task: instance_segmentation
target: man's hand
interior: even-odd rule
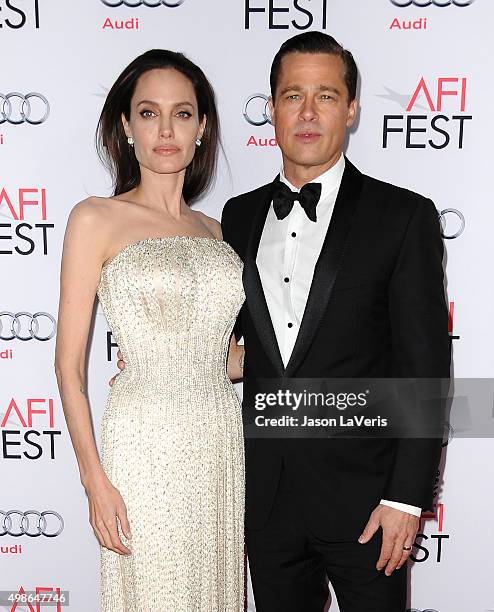
[[[395,569],[400,569],[406,561],[410,555],[420,523],[420,518],[408,513],[380,504],[372,513],[366,526],[358,541],[362,544],[368,543],[380,526],[382,528],[383,534],[381,553],[376,565],[377,570],[385,569],[385,575],[390,576]]]
[[[117,365],[118,368],[123,371],[125,368],[125,362],[123,361],[123,357],[120,351],[121,350],[118,350],[117,355],[118,358]],[[109,381],[109,385],[112,387],[114,383],[118,374],[114,375]]]

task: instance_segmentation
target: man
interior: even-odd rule
[[[245,379],[449,377],[450,351],[443,286],[442,247],[437,211],[431,201],[416,194],[362,175],[342,154],[346,132],[356,118],[357,69],[352,56],[331,37],[318,32],[307,32],[289,39],[281,47],[272,64],[270,109],[284,165],[276,181],[227,201],[222,216],[223,235],[244,261],[244,282],[246,297],[235,331],[237,337],[244,336],[245,348]],[[431,508],[433,483],[442,446],[438,439],[251,439],[246,439],[246,539],[257,612],[322,612],[328,595],[326,575],[334,587],[341,612],[404,612],[406,603],[406,563],[417,532],[421,510]]]

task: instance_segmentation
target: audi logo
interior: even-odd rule
[[[419,7],[427,7],[431,5],[441,7],[445,7],[450,5],[454,5],[460,7],[464,7],[472,4],[474,0],[390,0],[395,6],[400,7],[407,7],[413,5]]]
[[[174,8],[179,6],[183,4],[186,0],[101,0],[106,6],[111,7],[118,7],[123,5],[129,7],[136,7],[140,6],[155,7],[162,5],[170,8]]]
[[[465,228],[465,217],[459,210],[452,208],[449,208],[439,211],[439,216],[441,228],[441,233],[444,239],[454,239],[460,236],[463,232]]]
[[[55,335],[56,329],[56,320],[51,314],[44,312],[37,312],[33,314],[24,311],[13,313],[6,311],[0,311],[0,340],[8,341],[15,339],[23,341],[28,341],[34,339],[41,341],[46,341],[50,339]]]
[[[16,125],[24,123],[28,123],[32,125],[37,125],[43,123],[48,118],[50,111],[50,106],[46,97],[39,93],[33,92],[26,94],[22,94],[18,92],[12,92],[7,94],[0,93],[0,125],[6,122]]]
[[[243,110],[243,116],[248,123],[255,126],[261,126],[268,123],[272,125],[271,117],[269,115],[268,103],[269,97],[261,93],[257,93],[250,96],[245,102]]]
[[[31,537],[38,537],[42,535],[49,538],[58,536],[64,530],[64,522],[62,516],[58,513],[52,510],[40,512],[35,510],[28,510],[24,512],[17,510],[11,510],[7,512],[0,510],[0,516],[3,516],[3,521],[0,522],[0,537],[7,535],[14,537],[19,537],[23,535]],[[51,515],[56,518],[50,520],[51,528],[48,527],[48,522],[46,517]]]
[[[437,610],[431,609],[426,609],[422,610],[418,609],[407,609],[407,611],[405,612],[438,612]]]

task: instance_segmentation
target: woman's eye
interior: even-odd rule
[[[145,118],[156,116],[154,112],[155,111],[148,110],[145,110],[141,111],[140,115]]]
[[[177,114],[179,117],[188,118],[192,116],[193,115],[189,112],[184,110],[183,111],[179,111]]]

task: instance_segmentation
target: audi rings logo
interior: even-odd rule
[[[26,123],[33,125],[37,125],[45,122],[49,115],[50,111],[50,106],[46,97],[40,93],[34,92],[26,94],[22,94],[18,92],[13,92],[6,94],[0,93],[0,125],[6,122],[15,125]]]
[[[433,609],[425,609],[423,610],[417,609],[413,608],[415,609],[407,609],[407,611],[405,612],[438,612],[437,610]]]
[[[453,5],[460,7],[465,7],[472,4],[474,0],[390,0],[395,6],[400,7],[407,7],[413,5],[419,7],[427,7],[431,5],[442,7]]]
[[[257,93],[250,96],[245,102],[243,110],[243,116],[248,123],[255,126],[261,126],[268,123],[272,125],[272,122],[269,113],[268,103],[269,97],[264,94]]]
[[[439,211],[439,216],[441,227],[441,232],[444,239],[454,239],[460,236],[463,232],[465,228],[465,217],[459,210],[452,208],[448,208],[443,210]]]
[[[28,341],[34,339],[41,341],[45,341],[49,340],[55,335],[56,329],[56,320],[51,314],[44,312],[37,312],[33,314],[23,311],[14,314],[8,311],[0,311],[0,340],[9,341],[15,339],[23,341]]]
[[[170,8],[174,8],[179,6],[183,4],[186,0],[101,0],[103,4],[109,7],[118,7],[124,5],[124,6],[133,8],[139,6],[156,7],[163,5]]]
[[[58,513],[52,510],[40,512],[35,510],[28,510],[24,512],[17,510],[11,510],[7,512],[0,510],[0,516],[4,519],[0,523],[0,537],[6,535],[14,537],[19,537],[23,535],[31,537],[38,537],[42,535],[49,538],[56,537],[61,534],[64,528],[64,522],[62,516]],[[48,516],[54,517],[47,520]]]

